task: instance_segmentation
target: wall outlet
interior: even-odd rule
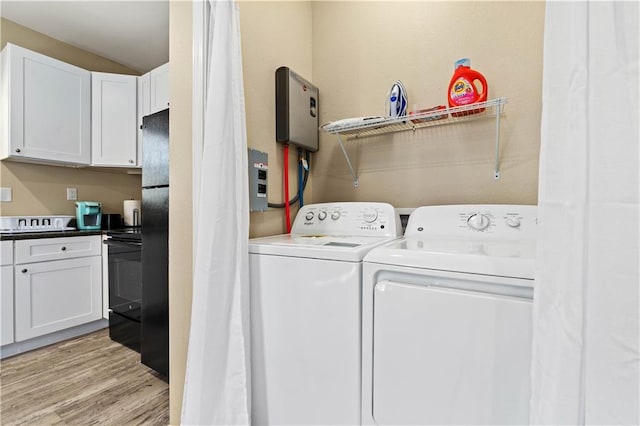
[[[69,201],[73,201],[77,200],[77,188],[67,188],[67,200]]]
[[[11,202],[12,200],[12,188],[8,187],[1,187],[0,190],[0,202]]]

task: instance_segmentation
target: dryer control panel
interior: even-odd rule
[[[529,205],[446,205],[442,206],[426,206],[416,209],[410,216],[405,236],[423,238],[445,236],[449,238],[458,236],[468,238],[480,237],[484,239],[535,239],[537,219],[537,206]]]
[[[393,237],[402,235],[401,222],[398,214],[391,204],[383,203],[351,202],[343,202],[341,203],[327,203],[311,204],[304,206],[299,210],[292,227],[291,234],[316,235],[369,236],[388,236]]]

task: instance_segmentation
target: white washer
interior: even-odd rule
[[[411,215],[404,238],[374,249],[365,258],[363,270],[363,333],[362,424],[528,424],[529,412],[533,285],[535,255],[536,207],[517,205],[452,205],[417,208]]]
[[[360,423],[361,357],[361,311],[362,259],[371,249],[402,235],[399,217],[390,204],[353,202],[305,205],[298,213],[290,234],[249,240],[251,290],[252,424],[331,424],[352,425]]]

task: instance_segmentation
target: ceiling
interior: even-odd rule
[[[66,43],[109,59],[143,73],[169,61],[169,0],[121,1],[103,1],[99,0],[67,1],[52,0],[48,1],[2,0],[0,12],[2,17]]]

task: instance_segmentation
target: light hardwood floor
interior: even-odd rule
[[[107,328],[91,334],[13,357],[0,362],[0,425],[167,425],[169,420],[168,384],[163,381],[151,370],[139,362],[139,354],[109,339]]]

